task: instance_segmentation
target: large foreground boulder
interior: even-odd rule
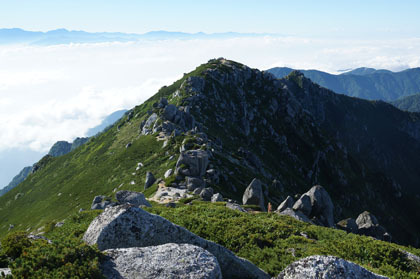
[[[311,257],[304,258],[292,263],[288,266],[275,278],[278,279],[310,279],[314,278],[321,279],[386,279],[387,277],[375,274],[354,263],[332,256],[309,256]]]
[[[147,201],[143,193],[136,192],[123,190],[122,191],[118,191],[116,194],[116,198],[119,203],[123,204],[127,203],[136,206],[145,205],[143,206],[151,207],[150,203]]]
[[[139,278],[158,279],[176,278],[195,279],[221,279],[222,275],[218,261],[213,255],[203,248],[187,244],[179,244],[169,243],[163,245],[139,248],[141,247],[115,249],[105,250],[107,257],[101,267],[103,274],[109,279],[135,279]]]
[[[122,248],[156,246],[168,243],[190,244],[204,248],[216,257],[220,265],[222,272],[224,278],[269,278],[269,275],[248,261],[235,256],[231,251],[213,242],[204,239],[190,232],[184,228],[176,225],[157,215],[151,214],[139,208],[128,205],[120,205],[106,210],[92,221],[83,238],[85,242],[91,245],[96,244],[100,250]]]
[[[262,211],[266,211],[266,209],[264,203],[264,199],[261,181],[255,178],[252,181],[246,189],[243,195],[243,204],[246,205],[259,205]]]

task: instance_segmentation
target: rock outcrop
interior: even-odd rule
[[[122,191],[118,191],[116,194],[116,198],[119,203],[122,204],[131,204],[135,206],[139,206],[143,205],[149,207],[151,207],[150,203],[147,201],[143,193],[142,193],[123,190]]]
[[[264,203],[264,199],[261,181],[255,178],[252,181],[246,189],[243,195],[243,197],[242,201],[244,205],[258,205],[261,209],[262,211],[266,211],[265,205]]]
[[[320,185],[316,185],[311,188],[306,194],[310,197],[311,203],[311,212],[309,217],[316,218],[319,222],[325,226],[330,227],[334,227],[334,218],[333,214],[334,206],[330,197],[327,191]]]
[[[209,162],[208,157],[208,153],[203,150],[188,150],[181,153],[177,162],[176,167],[176,172],[186,176],[201,177],[205,174]],[[181,168],[184,164],[187,168]]]
[[[148,247],[138,247],[106,250],[104,251],[107,256],[106,260],[101,266],[103,274],[109,279],[133,279],[142,278],[159,279],[174,278],[197,279],[221,279],[222,275],[218,261],[211,253],[204,249],[193,245],[168,243],[163,245]]]
[[[151,172],[147,172],[146,174],[145,183],[144,189],[146,189],[152,186],[156,180],[156,179],[152,173]]]
[[[89,227],[84,235],[83,240],[90,245],[96,244],[100,250],[121,248],[140,247],[155,246],[168,243],[189,244],[201,247],[213,254],[217,259],[220,265],[222,272],[224,278],[268,278],[270,276],[248,261],[237,257],[229,250],[213,242],[204,239],[190,232],[184,228],[176,225],[161,217],[147,212],[139,208],[128,205],[121,205],[109,208],[93,220]]]
[[[294,197],[288,196],[287,197],[278,207],[276,211],[280,212],[283,211],[288,208],[292,208],[295,202],[293,198]]]
[[[214,192],[212,188],[210,187],[206,188],[205,188],[199,193],[201,194],[199,194],[201,198],[205,201],[210,201],[212,197]]]
[[[164,203],[173,202],[183,198],[187,198],[192,197],[192,195],[187,193],[188,191],[185,189],[181,189],[170,187],[159,187],[159,188],[153,197],[153,201],[154,200],[160,203]]]
[[[387,277],[375,274],[354,263],[332,256],[311,256],[294,262],[285,268],[278,276],[272,279],[306,279],[304,278],[331,279],[386,279]]]
[[[95,196],[92,202],[91,209],[92,210],[96,210],[100,209],[102,210],[108,207],[115,205],[115,203],[112,203],[110,198],[102,195],[98,196]]]
[[[305,193],[294,203],[292,207],[290,206],[293,201],[292,197],[287,197],[286,200],[281,203],[276,212],[285,213],[282,215],[288,215],[302,221],[307,220],[311,220],[311,223],[328,227],[334,227],[334,219],[333,212],[334,206],[330,197],[327,191],[320,185],[317,185],[312,187],[309,191]],[[292,208],[295,212],[293,214],[290,208]]]
[[[295,203],[293,206],[293,210],[302,212],[305,215],[309,217],[312,209],[311,203],[311,199],[307,194],[303,194]]]
[[[213,196],[211,198],[211,202],[219,202],[223,201],[223,196],[219,193],[215,193],[217,194],[213,194]]]
[[[57,141],[50,149],[48,153],[48,155],[55,157],[58,157],[66,154],[70,152],[72,144],[66,141]]]
[[[358,233],[361,234],[374,237],[375,238],[382,240],[385,238],[389,238],[386,236],[389,235],[384,227],[380,226],[378,221],[376,217],[368,211],[365,211],[359,215],[356,220],[356,223],[358,227]]]

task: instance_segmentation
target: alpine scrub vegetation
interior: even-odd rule
[[[155,203],[148,211],[161,216],[176,224],[180,225],[206,239],[211,240],[231,250],[238,256],[248,259],[274,277],[289,264],[299,259],[312,255],[333,255],[358,264],[376,273],[393,278],[418,278],[419,266],[407,259],[401,250],[408,250],[412,253],[420,255],[420,250],[381,241],[368,237],[356,235],[339,230],[312,225],[298,221],[288,216],[283,216],[272,213],[243,213],[226,208],[224,202],[210,203],[193,200],[192,205],[184,205],[180,202],[176,208],[170,208]],[[19,232],[12,233],[7,236],[0,254],[6,254],[9,258],[9,263],[15,278],[103,278],[100,272],[99,266],[102,256],[101,252],[81,242],[81,237],[91,221],[101,212],[95,210],[78,213],[68,218],[63,226],[55,228],[45,235],[52,240],[52,244],[48,244],[46,240],[30,240],[26,238],[27,233]]]
[[[99,268],[100,261],[102,254],[94,247],[88,245],[81,241],[81,237],[88,224],[87,221],[95,217],[99,212],[84,212],[69,218],[66,226],[61,229],[57,228],[52,229],[47,235],[54,240],[50,243],[44,239],[30,239],[28,232],[14,232],[7,235],[1,242],[1,250],[0,255],[3,255],[3,260],[1,268],[9,266],[12,270],[13,278],[35,278],[40,279],[47,278],[51,279],[62,278],[88,278],[99,279],[104,278]]]
[[[102,252],[83,243],[82,238],[90,223],[102,211],[89,209],[110,207],[117,212],[128,211],[124,197],[149,199],[144,210],[157,214],[205,239],[214,241],[253,263],[274,277],[293,261],[312,255],[332,255],[358,264],[373,272],[395,278],[418,278],[419,264],[406,255],[420,255],[420,251],[408,245],[418,246],[419,219],[417,182],[420,178],[417,161],[420,154],[420,117],[416,114],[403,112],[383,102],[372,102],[336,94],[311,82],[298,72],[293,72],[284,79],[277,79],[269,74],[226,59],[213,59],[169,86],[161,88],[155,96],[129,111],[117,123],[70,152],[58,157],[48,156],[41,160],[36,171],[23,182],[0,198],[0,235],[5,236],[0,253],[0,262],[3,267],[9,266],[16,278],[101,278]],[[315,226],[281,215],[281,210],[273,210],[285,201],[301,196],[303,213],[303,194],[313,185],[322,185],[331,197],[328,227]],[[363,211],[374,212],[376,223],[384,226],[398,245],[335,229],[335,224],[341,219],[358,216]],[[41,232],[50,240],[28,237],[28,232]],[[309,203],[307,222],[316,223]],[[145,213],[138,203],[132,211]],[[268,204],[270,213],[263,212]],[[94,200],[106,201],[103,205]],[[249,198],[244,199],[248,189]]]

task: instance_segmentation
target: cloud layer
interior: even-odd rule
[[[74,44],[51,46],[14,46],[0,47],[0,136],[0,152],[12,148],[22,148],[29,147],[33,150],[45,152],[57,140],[71,140],[78,136],[83,136],[88,129],[98,124],[107,115],[119,109],[132,107],[142,102],[156,92],[160,87],[171,83],[200,64],[217,57],[226,57],[256,68],[267,69],[276,66],[285,66],[304,69],[314,68],[334,73],[341,69],[355,68],[363,66],[396,70],[420,66],[420,38],[378,41],[283,37],[273,37],[219,39],[215,40],[172,40],[129,43]]]

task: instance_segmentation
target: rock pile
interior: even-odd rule
[[[327,191],[320,185],[317,185],[312,187],[309,191],[305,193],[295,202],[293,198],[289,196],[280,204],[276,211],[280,214],[284,215],[288,215],[302,221],[308,222],[324,226],[330,227],[334,227],[334,220],[333,211],[334,207],[330,197]]]

